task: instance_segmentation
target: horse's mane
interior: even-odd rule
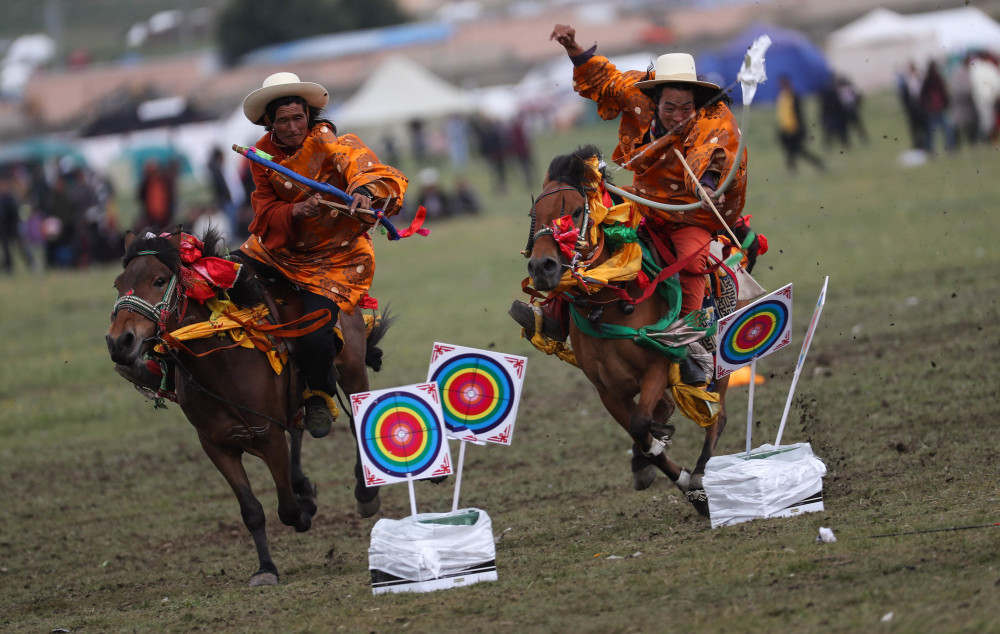
[[[586,167],[585,161],[597,157],[600,163],[600,174],[603,181],[612,182],[606,173],[607,171],[601,151],[595,145],[590,144],[579,147],[574,153],[557,156],[551,162],[548,169],[548,180],[565,183],[582,191],[586,187],[595,185],[586,181],[592,174]]]
[[[148,233],[136,239],[129,245],[122,259],[123,268],[127,267],[132,260],[145,252],[151,252],[166,266],[175,272],[179,271],[181,263],[179,250],[169,241],[170,235],[161,236]],[[237,279],[233,288],[229,290],[230,299],[239,307],[250,307],[258,305],[264,301],[263,291],[254,275],[250,274],[250,269],[245,267]],[[210,227],[201,239],[204,244],[202,257],[227,257],[221,234],[216,228]]]

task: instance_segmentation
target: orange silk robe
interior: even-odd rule
[[[720,173],[720,181],[727,175],[734,162],[740,134],[736,121],[726,104],[720,101],[699,110],[679,134],[668,134],[650,143],[647,136],[656,113],[656,104],[635,86],[635,82],[645,79],[647,73],[638,71],[621,72],[605,57],[596,55],[574,69],[574,88],[579,94],[596,102],[600,116],[607,121],[621,116],[619,127],[619,142],[612,156],[613,161],[634,173],[631,190],[641,197],[668,204],[686,204],[700,201],[694,181],[689,177],[673,151],[678,148],[699,180],[709,168]],[[747,158],[745,153],[732,183],[725,193],[725,203],[717,207],[729,226],[741,215],[745,202],[747,182]],[[666,221],[699,226],[711,231],[722,230],[722,226],[711,210],[698,209],[684,212],[656,210],[641,206],[642,212]],[[724,150],[724,160],[711,163],[717,149]]]
[[[345,312],[350,313],[372,283],[374,272],[374,253],[371,240],[366,231],[370,227],[341,211],[324,207],[319,215],[309,218],[292,218],[292,205],[309,196],[287,177],[257,163],[250,163],[256,189],[251,198],[255,216],[249,227],[251,235],[241,248],[246,254],[275,268],[290,281],[309,291],[330,298]],[[319,122],[312,129],[301,147],[291,156],[286,155],[273,143],[270,131],[257,142],[256,147],[274,157],[274,161],[310,179],[328,183],[348,193],[363,185],[374,194],[373,208],[380,208],[392,196],[391,208],[385,210],[388,216],[399,211],[408,181],[398,169],[380,164],[375,154],[355,135],[336,136],[327,124]]]

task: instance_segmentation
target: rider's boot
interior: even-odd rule
[[[325,437],[330,431],[333,422],[340,414],[333,396],[336,392],[336,370],[334,366],[336,350],[336,337],[334,330],[338,312],[337,307],[332,301],[314,294],[307,294],[304,298],[305,310],[306,314],[318,308],[329,308],[332,313],[331,321],[315,331],[299,338],[294,344],[294,357],[305,381],[306,389],[303,393],[305,412],[303,425],[315,439]]]
[[[681,382],[688,385],[697,386],[707,385],[714,376],[712,355],[708,353],[704,346],[699,341],[688,345],[687,355],[679,363],[681,378]]]
[[[549,303],[539,307],[515,299],[507,313],[524,329],[524,337],[530,340],[536,334],[536,316],[541,315],[541,334],[546,338],[557,341],[566,341],[567,334],[562,324],[562,320],[555,315],[555,311],[551,308],[555,303]]]

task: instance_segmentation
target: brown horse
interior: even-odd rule
[[[593,336],[593,330],[608,325],[638,329],[656,323],[669,314],[670,306],[664,297],[655,292],[643,301],[633,304],[623,297],[640,295],[634,281],[624,285],[602,286],[596,292],[566,291],[572,298],[567,308],[577,316],[569,321],[569,335],[576,362],[596,388],[603,403],[611,415],[629,434],[633,441],[632,469],[635,488],[641,490],[651,485],[658,469],[674,482],[701,514],[708,515],[707,500],[701,482],[706,464],[711,457],[726,423],[724,398],[729,376],[717,382],[720,413],[705,429],[704,444],[692,474],[665,455],[665,450],[675,429],[668,421],[676,406],[669,393],[671,361],[663,354],[639,345],[630,338],[609,338]],[[564,281],[564,272],[577,260],[590,261],[581,279],[588,283],[587,273],[607,262],[612,255],[606,247],[604,231],[599,228],[596,241],[591,240],[591,199],[605,176],[600,152],[594,146],[586,146],[569,155],[557,156],[551,163],[541,193],[533,203],[531,232],[526,255],[530,255],[528,270],[532,288],[541,293],[552,292]],[[579,234],[575,246],[565,239],[570,219]],[[591,324],[591,333],[583,332],[579,324]]]
[[[250,578],[250,586],[277,584],[279,574],[270,556],[263,507],[254,495],[241,458],[245,452],[264,460],[276,485],[279,520],[301,532],[308,530],[316,510],[316,488],[302,472],[300,461],[302,430],[292,424],[300,405],[301,384],[293,367],[276,373],[263,350],[233,346],[232,338],[215,336],[195,339],[163,349],[164,338],[181,327],[208,321],[211,309],[190,297],[190,268],[181,262],[179,248],[183,234],[138,238],[130,232],[126,237],[122,272],[114,282],[118,293],[106,339],[116,370],[148,395],[158,390],[174,398],[197,431],[202,448],[235,492],[244,522],[253,539],[259,559],[259,570]],[[342,314],[340,322],[344,343],[336,358],[340,387],[348,394],[369,390],[366,364],[378,371],[382,357],[377,345],[389,324],[385,319],[368,333],[360,309],[350,315]],[[294,291],[280,280],[263,280],[245,263],[228,295],[236,307],[270,306],[283,324],[301,314],[301,302]],[[364,518],[373,515],[379,508],[378,488],[365,488],[358,459],[355,466],[357,510]],[[202,257],[215,257],[220,237],[211,231],[205,237]],[[274,334],[291,334],[276,328]],[[167,376],[166,381],[150,368]],[[282,341],[294,345],[294,338]]]

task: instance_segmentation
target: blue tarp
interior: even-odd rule
[[[823,52],[802,33],[763,23],[755,23],[726,44],[716,49],[707,51],[696,57],[696,66],[699,74],[724,87],[735,81],[747,49],[757,37],[767,34],[773,42],[765,57],[767,81],[759,86],[754,99],[755,102],[773,102],[778,94],[780,75],[788,75],[797,93],[802,95],[820,92],[832,78],[832,72]],[[737,104],[742,103],[742,94],[738,84],[732,90],[732,96]]]

